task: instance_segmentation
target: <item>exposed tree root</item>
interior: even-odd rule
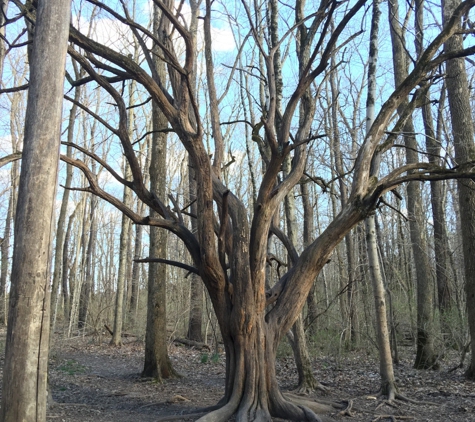
[[[348,403],[347,407],[338,413],[338,416],[345,416],[354,417],[354,415],[352,412],[353,404],[353,400],[349,400]]]
[[[291,402],[297,405],[301,406],[305,406],[309,408],[316,413],[322,414],[326,413],[330,413],[336,409],[343,409],[343,404],[328,400],[318,399],[318,401],[306,399],[301,396],[291,393],[283,393],[284,397]]]
[[[318,391],[322,392],[323,394],[327,394],[329,391],[329,389],[320,383],[316,381],[315,385],[310,386],[308,385],[300,385],[296,388],[295,393],[299,395],[308,395]]]

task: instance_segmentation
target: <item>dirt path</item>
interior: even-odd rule
[[[170,345],[170,353],[173,365],[184,377],[160,384],[140,378],[143,358],[143,343],[129,340],[120,348],[111,347],[104,341],[100,344],[93,342],[91,337],[59,340],[52,349],[50,364],[50,383],[55,403],[48,412],[47,420],[53,422],[154,422],[167,415],[179,415],[192,412],[197,409],[216,404],[223,394],[225,369],[222,355],[217,360],[197,350]],[[395,407],[384,404],[373,394],[379,384],[378,366],[375,359],[362,354],[357,356],[352,354],[345,357],[321,357],[313,361],[316,376],[330,391],[325,398],[335,400],[353,400],[352,417],[333,414],[329,420],[356,422],[384,421],[457,422],[475,422],[475,383],[464,380],[462,370],[447,371],[457,361],[446,362],[440,371],[415,371],[411,366],[413,356],[409,356],[396,370],[398,384],[403,394],[417,401],[417,404],[400,403]],[[278,360],[277,370],[283,389],[290,390],[296,386],[296,373],[292,358],[282,358]],[[3,352],[0,358],[0,376],[3,365]],[[194,420],[184,416],[181,421]],[[433,405],[422,403],[433,401]]]
[[[189,413],[198,408],[213,405],[218,401],[223,390],[224,367],[222,363],[200,365],[201,354],[196,351],[173,347],[172,361],[183,377],[160,384],[140,377],[143,361],[143,346],[135,342],[127,343],[120,348],[114,348],[107,345],[81,344],[82,340],[66,341],[55,349],[50,368],[50,379],[55,403],[48,414],[48,421],[85,422],[91,421],[98,422],[141,422],[156,421],[159,416],[171,414]],[[203,371],[195,371],[198,364]]]

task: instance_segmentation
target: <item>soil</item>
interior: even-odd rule
[[[123,347],[111,347],[106,338],[99,339],[85,336],[57,340],[52,348],[50,363],[50,383],[54,402],[49,409],[47,420],[57,422],[154,422],[166,420],[185,421],[197,420],[198,416],[185,415],[217,403],[223,394],[225,369],[224,356],[176,344],[170,344],[169,351],[173,365],[183,377],[176,379],[168,380],[161,384],[140,377],[143,361],[143,343],[134,338],[124,338]],[[419,371],[412,369],[413,356],[408,356],[395,369],[400,392],[416,402],[412,403],[398,401],[390,406],[374,393],[379,385],[378,363],[374,357],[352,351],[344,356],[316,357],[312,360],[316,378],[329,389],[326,395],[318,391],[313,397],[317,399],[333,400],[345,404],[351,403],[351,411],[346,415],[339,414],[337,410],[324,420],[331,421],[422,421],[441,422],[454,421],[475,422],[475,383],[464,379],[462,369],[450,371],[457,363],[457,355],[442,364],[439,371]],[[297,381],[295,366],[291,357],[282,357],[278,359],[277,369],[283,390],[290,392],[295,389]],[[3,352],[0,359],[0,372],[3,367]]]

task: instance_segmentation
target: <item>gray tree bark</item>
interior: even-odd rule
[[[167,265],[160,263],[151,263],[149,267],[147,311],[147,322],[144,367],[141,376],[154,378],[160,381],[177,375],[172,366],[168,355],[167,344],[167,314],[166,299]],[[167,134],[162,131],[168,126],[168,121],[154,101],[152,108],[153,130],[150,169],[150,191],[161,201],[166,202]],[[166,258],[167,250],[167,233],[159,228],[150,227],[150,257],[159,258]],[[169,24],[164,16],[160,12],[155,5],[154,10],[154,33],[162,37],[168,32],[164,30]],[[161,80],[166,80],[165,63],[156,54],[154,62],[155,69]],[[151,217],[159,215],[151,209]]]
[[[455,152],[455,158],[458,163],[473,161],[475,157],[474,133],[470,102],[470,96],[464,58],[449,60],[446,64],[447,76],[446,80],[449,106],[452,122],[452,129]],[[461,233],[463,249],[465,277],[465,286],[467,305],[467,311],[471,341],[471,360],[465,376],[470,379],[475,379],[475,250],[475,182],[470,179],[460,179],[458,183],[460,215],[462,229]],[[445,49],[450,52],[460,50],[463,45],[463,39],[460,32],[450,38],[445,44]],[[444,20],[449,19],[454,9],[461,3],[457,0],[444,0]]]
[[[3,72],[5,56],[6,53],[5,42],[3,38],[6,34],[6,19],[9,1],[10,0],[0,0],[0,85],[3,79]]]
[[[3,239],[0,239],[0,315],[0,325],[6,325],[7,319],[7,310],[8,308],[6,302],[6,284],[8,276],[9,259],[8,258],[11,243],[10,241],[12,228],[13,212],[14,195],[12,187],[11,189],[9,199]]]
[[[395,399],[397,391],[392,361],[389,332],[388,327],[385,290],[379,258],[375,219],[375,215],[373,214],[366,218],[365,222],[366,228],[368,260],[372,283],[375,306],[377,334],[380,363],[381,389],[382,394],[386,395],[390,401]],[[366,108],[366,132],[368,133],[374,121],[375,115],[376,89],[376,66],[378,58],[379,28],[380,11],[379,4],[379,0],[373,0],[373,12],[370,39],[370,53],[368,71],[368,94]],[[374,156],[371,166],[370,176],[378,177],[379,171],[379,162],[380,158],[378,154]]]
[[[32,54],[28,101],[26,113],[23,158],[15,223],[15,234],[11,284],[11,295],[6,344],[0,419],[4,422],[33,421],[46,421],[47,376],[50,306],[50,288],[49,284],[54,210],[59,156],[61,118],[65,64],[70,16],[70,0],[59,0],[54,2],[39,1]]]

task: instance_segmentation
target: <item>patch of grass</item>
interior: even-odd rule
[[[73,375],[85,373],[86,368],[82,365],[76,361],[72,359],[66,361],[63,365],[59,366],[59,370],[64,372],[70,375]]]
[[[220,354],[215,352],[216,353],[214,353],[210,355],[207,353],[202,353],[200,357],[200,361],[202,364],[211,363],[215,364],[219,362],[220,356]]]
[[[218,354],[220,353],[213,353],[211,357],[211,362],[216,364],[217,363],[219,362],[220,355]]]

